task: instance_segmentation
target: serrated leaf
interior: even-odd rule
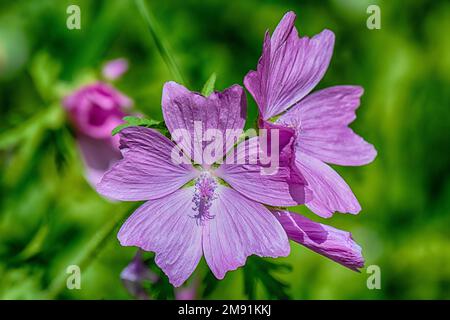
[[[206,97],[213,93],[215,87],[216,77],[216,73],[212,73],[211,75],[204,85],[202,89],[201,94]]]
[[[112,130],[112,135],[114,135],[118,133],[125,128],[132,126],[142,126],[150,128],[163,129],[165,129],[165,125],[163,121],[159,121],[152,119],[136,117],[137,116],[127,116],[122,119],[126,122],[125,123],[118,126]]]

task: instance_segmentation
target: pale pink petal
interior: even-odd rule
[[[313,194],[312,200],[305,204],[312,211],[323,218],[331,217],[335,211],[356,214],[361,210],[359,203],[348,185],[331,167],[321,161],[301,152],[296,152],[296,164],[306,180]]]
[[[304,152],[312,156],[325,162],[342,165],[363,165],[373,161],[377,153],[374,147],[352,131],[348,126],[356,117],[355,110],[360,106],[360,98],[363,93],[363,89],[358,86],[336,86],[321,90],[316,92],[308,96],[279,118],[277,122],[297,128],[298,134],[298,147]]]
[[[109,138],[103,139],[95,139],[80,133],[77,137],[77,141],[82,157],[83,162],[86,170],[85,172],[88,182],[95,187],[100,181],[102,177],[112,166],[112,165],[122,158],[120,152],[117,148],[116,149]]]
[[[290,239],[303,245],[314,251],[335,261],[353,270],[357,271],[364,266],[364,260],[361,253],[361,248],[352,238],[351,233],[337,229],[323,224],[317,223],[293,212],[278,210],[272,211],[282,225]]]
[[[218,186],[218,197],[213,203],[210,211],[213,218],[205,222],[203,233],[203,248],[206,261],[214,274],[218,279],[222,279],[228,271],[234,270],[245,264],[247,257],[253,254],[263,257],[274,257],[287,256],[290,251],[288,240],[285,232],[275,217],[263,206],[244,197],[237,192],[225,186]]]
[[[198,93],[190,91],[184,87],[174,82],[167,82],[163,89],[162,105],[165,122],[169,130],[172,135],[172,139],[178,143],[185,153],[198,163],[204,163],[211,164],[224,156],[229,149],[233,147],[241,133],[245,123],[246,113],[246,99],[244,91],[241,86],[235,85],[221,92],[215,92],[206,98]],[[204,162],[198,161],[197,154],[202,154],[205,148],[214,149],[211,145],[220,147],[217,153],[212,153],[211,159],[204,159]],[[211,132],[218,132],[220,136],[215,140],[206,137],[208,130]],[[184,130],[187,133],[180,139],[179,133]],[[237,135],[233,134],[237,131]]]
[[[194,194],[193,187],[181,189],[166,197],[159,199],[149,201],[136,210],[133,214],[124,224],[119,231],[118,238],[122,246],[136,246],[146,251],[152,251],[156,253],[155,262],[164,272],[168,276],[170,283],[177,287],[187,280],[195,269],[202,255],[202,226],[198,225],[194,216],[192,200]]]
[[[128,62],[127,60],[123,58],[119,58],[114,60],[108,61],[105,65],[102,70],[102,73],[104,77],[110,80],[114,80],[117,79],[123,75],[128,69]]]
[[[180,287],[175,290],[175,299],[178,300],[195,300],[198,296],[197,292],[198,286],[198,280],[197,282],[195,278],[192,283],[189,284],[185,287]]]
[[[271,44],[270,35],[268,31],[266,31],[263,43],[263,47],[261,56],[258,61],[257,67],[257,71],[252,70],[248,72],[244,79],[244,84],[245,88],[249,91],[256,103],[258,107],[259,111],[259,116],[265,120],[267,120],[273,116],[270,110],[267,102],[270,92],[268,87],[269,83],[271,56],[270,54],[271,50]]]
[[[64,98],[63,103],[64,108],[68,111],[71,121],[79,133],[89,136],[96,139],[105,139],[111,137],[111,131],[117,126],[123,123],[122,117],[126,116],[125,111],[132,105],[133,101],[111,86],[101,82],[99,82],[82,87],[70,95]]]
[[[114,165],[105,175],[97,187],[97,191],[101,194],[114,199],[126,201],[140,201],[160,198],[173,192],[194,178],[198,172],[190,163],[188,159],[184,159],[182,163],[178,164],[172,158],[172,151],[177,150],[175,144],[155,130],[143,127],[129,127],[124,129],[119,133],[121,138],[121,150],[124,158]]]
[[[244,79],[244,84],[257,102],[261,116],[265,120],[282,113],[309,93],[323,77],[328,67],[332,54],[334,43],[334,34],[328,29],[311,38],[305,37],[299,38],[294,24],[296,15],[292,12],[288,12],[282,19],[273,34],[272,38],[266,35],[264,42],[262,55],[258,63],[257,71],[250,71]]]
[[[145,282],[155,283],[158,279],[158,275],[152,272],[142,259],[142,253],[139,249],[132,261],[121,271],[120,277],[125,287],[130,294],[136,298],[142,300],[149,300],[150,298],[144,287]]]

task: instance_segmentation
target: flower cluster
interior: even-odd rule
[[[119,148],[119,137],[111,135],[111,131],[123,122],[122,118],[127,115],[128,111],[132,105],[132,100],[107,83],[99,81],[82,87],[64,99],[63,104],[69,115],[69,117],[76,130],[78,145],[82,155],[84,163],[87,169],[86,173],[88,181],[94,186],[98,183],[103,175],[115,162],[121,158]],[[103,76],[108,79],[116,79],[122,75],[126,70],[128,65],[125,59],[117,59],[106,64],[103,69]]]
[[[132,214],[119,230],[118,239],[123,246],[135,246],[145,251],[155,251],[155,262],[164,272],[175,287],[181,286],[190,276],[203,256],[214,275],[220,280],[229,271],[244,265],[248,256],[275,257],[287,256],[290,251],[289,239],[298,243],[353,270],[358,270],[364,263],[360,248],[353,240],[350,233],[312,221],[285,208],[303,204],[319,216],[329,218],[336,211],[355,214],[362,209],[348,185],[327,163],[342,165],[362,165],[371,162],[376,156],[376,150],[347,126],[354,120],[363,90],[357,86],[337,86],[310,93],[324,75],[331,59],[335,36],[329,29],[311,38],[298,36],[295,26],[295,13],[289,12],[283,18],[271,36],[267,31],[256,71],[251,71],[244,77],[244,84],[259,107],[258,129],[268,131],[268,140],[277,140],[276,148],[264,146],[272,156],[277,156],[276,169],[269,174],[262,174],[266,165],[260,161],[250,162],[244,160],[258,158],[261,146],[260,136],[224,144],[208,163],[195,160],[184,151],[199,148],[202,153],[218,140],[179,142],[177,132],[186,132],[189,137],[196,137],[198,122],[203,133],[213,130],[223,133],[219,140],[230,140],[226,132],[244,130],[247,104],[244,88],[238,85],[204,96],[173,82],[165,83],[162,94],[162,109],[165,124],[172,138],[168,138],[157,130],[139,126],[130,126],[119,131],[121,158],[103,176],[97,187],[98,193],[118,201],[147,201]],[[128,103],[125,98],[111,93],[103,85],[80,92],[71,99],[79,101],[80,112],[71,106],[70,98],[66,102],[82,135],[92,138],[105,138],[96,127],[100,123],[116,123]],[[183,157],[185,161],[173,161],[174,150]],[[232,157],[245,161],[225,161]]]

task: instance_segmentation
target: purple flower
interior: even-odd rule
[[[176,288],[175,291],[175,299],[178,300],[195,300],[197,297],[197,281],[195,281],[189,285],[185,287]]]
[[[274,117],[280,115],[275,123],[286,130],[294,128],[296,136],[296,165],[308,183],[313,192],[313,199],[305,204],[313,211],[323,217],[329,217],[336,211],[356,214],[361,210],[360,205],[345,181],[324,162],[341,165],[363,165],[371,162],[376,157],[376,150],[347,126],[356,118],[355,112],[364,89],[357,86],[335,86],[309,94],[323,76],[330,62],[334,43],[334,35],[329,29],[311,38],[305,37],[299,38],[294,24],[296,15],[291,11],[284,16],[271,37],[266,33],[262,55],[258,63],[257,71],[250,71],[243,82],[258,104],[262,124]]]
[[[151,283],[158,281],[158,276],[149,269],[145,264],[142,259],[142,253],[139,249],[138,251],[133,259],[121,273],[120,277],[125,287],[131,295],[141,300],[146,300],[150,299],[144,288],[143,284],[146,280]]]
[[[351,234],[345,231],[339,230],[323,224],[317,223],[298,214],[287,211],[279,210],[272,210],[274,214],[280,222],[287,233],[288,237],[292,240],[353,270],[358,271],[358,268],[364,267],[364,260],[361,253],[361,247],[353,241]]]
[[[120,146],[123,158],[106,173],[97,187],[99,193],[112,198],[125,201],[136,201],[149,200],[136,210],[119,231],[118,238],[123,246],[136,246],[144,250],[156,252],[155,262],[167,275],[171,283],[178,287],[191,275],[203,254],[212,272],[218,279],[222,279],[227,271],[234,270],[245,264],[247,256],[254,254],[265,257],[288,256],[290,249],[287,236],[277,219],[263,204],[274,206],[288,206],[297,204],[304,195],[304,185],[290,181],[291,173],[288,161],[281,160],[277,172],[271,175],[261,175],[262,164],[229,164],[227,160],[222,165],[217,164],[220,157],[216,156],[216,164],[206,163],[191,164],[190,158],[179,163],[173,162],[172,151],[177,149],[176,144],[155,130],[143,127],[127,127],[120,132]],[[178,130],[184,130],[194,136],[195,123],[201,123],[201,130],[215,129],[225,133],[227,129],[243,130],[246,113],[246,103],[244,89],[237,84],[221,92],[214,92],[208,97],[192,92],[173,82],[165,83],[162,100],[163,114],[167,126],[173,138]],[[252,156],[256,151],[254,140],[250,139],[234,148],[233,143],[224,151],[237,150],[232,154],[238,158]],[[205,150],[211,145],[200,143],[200,149]],[[185,141],[181,145],[184,151],[189,149]]]
[[[71,95],[65,98],[64,105],[68,111],[72,121],[80,133],[95,139],[103,139],[111,137],[111,131],[117,126],[122,123],[122,118],[126,115],[125,110],[130,107],[132,103],[130,99],[119,92],[108,84],[99,82],[94,84],[88,85],[81,88]]]
[[[127,291],[134,297],[140,300],[150,300],[151,298],[144,286],[145,282],[152,284],[157,284],[161,280],[158,275],[151,271],[144,262],[142,256],[142,252],[139,248],[131,262],[125,267],[121,273],[120,277]],[[195,278],[189,285],[177,288],[174,289],[175,300],[196,300],[197,293],[198,282]]]
[[[371,162],[376,157],[376,151],[373,146],[354,133],[348,126],[356,117],[355,112],[364,89],[357,86],[335,86],[309,94],[322,78],[328,67],[332,54],[334,42],[334,34],[327,29],[312,38],[304,37],[300,38],[294,25],[296,15],[290,11],[283,18],[271,36],[266,31],[262,55],[258,63],[257,71],[250,71],[243,81],[257,103],[260,113],[259,126],[263,128],[269,126],[275,126],[286,133],[295,136],[295,166],[306,181],[313,194],[311,199],[307,199],[306,206],[321,217],[330,217],[336,211],[357,214],[361,208],[356,198],[347,184],[327,163],[342,165],[363,165]],[[350,234],[309,220],[294,213],[275,211],[277,217],[287,231],[289,238],[352,269],[363,266],[363,261],[359,247],[351,238]],[[269,121],[278,116],[273,125]]]
[[[99,82],[94,84],[88,85],[83,87],[64,99],[63,104],[69,114],[72,123],[76,129],[77,133],[77,141],[87,168],[87,176],[89,181],[94,185],[99,182],[105,171],[109,169],[114,162],[121,158],[118,148],[119,142],[117,137],[112,137],[111,132],[115,127],[123,123],[122,119],[126,114],[126,110],[131,106],[132,102],[129,98],[119,92],[108,84]]]
[[[128,62],[127,60],[123,58],[119,58],[119,59],[112,60],[107,62],[104,66],[102,70],[102,73],[105,78],[109,80],[114,80],[122,76],[128,69]]]

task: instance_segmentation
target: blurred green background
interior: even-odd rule
[[[218,75],[216,88],[222,89],[236,83],[242,84],[244,75],[255,67],[261,52],[264,30],[273,29],[286,11],[293,10],[298,16],[296,24],[301,34],[312,36],[327,27],[336,33],[336,42],[333,59],[319,88],[341,84],[360,84],[366,89],[357,118],[352,127],[378,149],[378,156],[374,163],[363,167],[337,168],[355,192],[364,210],[357,216],[338,214],[327,220],[314,216],[302,207],[298,209],[314,220],[350,231],[361,246],[368,265],[378,265],[381,269],[381,290],[369,290],[366,285],[368,275],[364,268],[359,275],[292,242],[292,255],[274,262],[291,264],[292,271],[278,270],[273,275],[290,286],[287,291],[292,299],[450,299],[450,152],[450,36],[450,3],[446,1],[374,1],[352,0],[308,1],[276,1],[172,0],[147,2],[191,89],[199,90],[212,72]],[[136,109],[152,118],[161,119],[160,99],[163,84],[172,78],[161,58],[133,1],[117,0],[113,1],[18,0],[0,2],[0,299],[62,298],[67,299],[131,299],[118,277],[133,255],[136,249],[119,247],[115,234],[103,241],[101,230],[130,205],[105,201],[86,183],[81,162],[74,144],[73,134],[60,105],[61,94],[97,77],[101,66],[108,59],[124,57],[130,61],[130,71],[116,84],[119,89],[134,100]],[[246,298],[243,288],[243,271],[239,270],[229,274],[205,297],[200,284],[198,298]],[[66,267],[82,261],[82,290],[65,290]],[[378,4],[381,9],[381,30],[369,30],[366,26],[368,4]],[[71,3],[81,7],[81,30],[68,30],[66,8]],[[256,295],[259,299],[271,297],[259,282]],[[249,94],[250,121],[256,117],[256,107]],[[203,262],[195,276],[207,272]]]

